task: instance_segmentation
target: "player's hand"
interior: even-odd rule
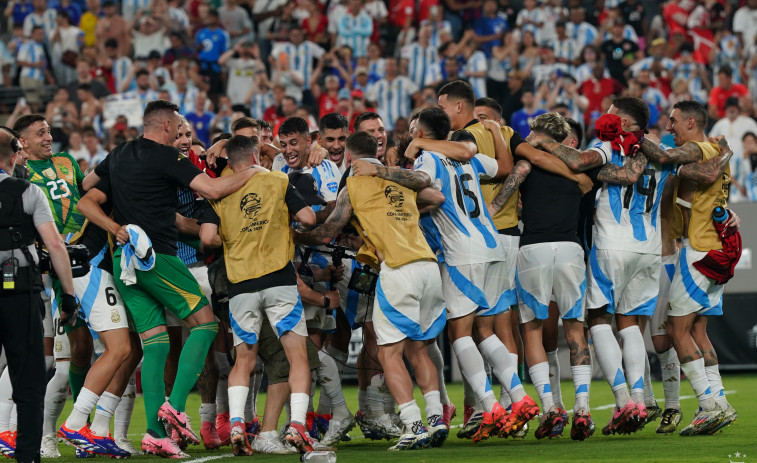
[[[116,238],[118,243],[122,245],[126,244],[130,239],[129,234],[127,230],[125,225],[121,226],[116,234]]]
[[[733,152],[732,151],[729,146],[725,137],[721,135],[722,136],[713,137],[709,137],[708,140],[712,143],[716,143],[720,147],[721,153],[722,154],[729,152]]]
[[[725,223],[726,228],[729,228],[734,227],[737,229],[741,228],[740,227],[740,216],[736,215],[734,211],[728,209],[729,217],[727,221]]]
[[[309,150],[308,155],[308,160],[307,165],[310,167],[316,167],[320,165],[324,159],[326,159],[328,155],[328,152],[325,148],[318,148]]]
[[[264,157],[268,159],[272,163],[274,159],[281,151],[279,148],[272,144],[262,144],[260,147],[260,158]]]
[[[378,172],[377,165],[366,160],[355,160],[351,165],[353,176],[377,176]]]
[[[578,183],[579,188],[583,196],[586,194],[593,189],[593,182],[587,175],[583,174],[576,174],[576,179]]]
[[[330,281],[338,281],[342,279],[344,275],[344,265],[334,266],[335,265],[330,265],[327,267],[331,274]]]
[[[490,120],[482,120],[481,123],[486,129],[493,133],[501,131],[500,130],[500,125],[496,121]]]
[[[417,158],[418,154],[422,149],[422,139],[417,138],[412,140],[410,144],[407,147],[405,151],[404,156],[409,159],[414,160]]]
[[[75,296],[63,293],[61,297],[60,314],[60,324],[63,326],[69,326],[73,325],[77,317],[78,313],[79,305],[75,297]]]
[[[339,308],[340,302],[340,295],[339,291],[335,290],[331,290],[333,291],[328,291],[323,294],[330,299],[330,302],[329,307],[326,308],[329,310],[331,310]]]
[[[225,146],[228,140],[220,140],[205,151],[206,158],[206,163],[208,167],[215,168],[216,166],[216,159],[223,156],[221,156],[225,149]]]
[[[391,147],[386,149],[383,161],[383,164],[388,167],[398,167],[399,159],[396,147]]]

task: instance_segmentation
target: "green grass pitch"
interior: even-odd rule
[[[361,463],[402,462],[424,463],[467,462],[677,462],[710,462],[714,463],[745,462],[757,462],[757,375],[725,375],[724,380],[729,400],[739,413],[737,422],[715,436],[682,437],[676,434],[664,436],[655,434],[656,422],[631,436],[602,436],[600,429],[608,422],[613,401],[610,389],[604,381],[593,381],[591,392],[592,416],[597,427],[595,436],[583,442],[575,442],[569,439],[569,426],[565,431],[563,438],[537,441],[533,435],[536,421],[530,421],[532,429],[524,439],[491,439],[478,445],[454,436],[462,420],[463,393],[461,384],[448,384],[449,396],[458,407],[458,416],[452,422],[451,435],[442,448],[400,452],[387,452],[388,441],[367,441],[356,427],[351,433],[352,441],[339,446],[336,459],[340,463],[357,462]],[[228,447],[210,452],[199,446],[186,449],[191,458],[186,462],[203,463],[207,462],[224,463],[234,459]],[[138,396],[130,431],[132,440],[138,448],[145,425],[143,402]],[[684,379],[681,390],[684,418],[679,430],[690,421],[698,405],[688,384]],[[198,411],[200,402],[198,394],[191,394],[187,408],[193,422],[193,427],[199,434],[200,422]],[[258,462],[299,461],[296,455],[272,456],[255,454],[252,458]],[[357,387],[347,386],[344,392],[353,413],[357,403]],[[73,448],[60,444],[61,462],[81,461],[74,458]],[[572,408],[572,383],[565,381],[562,385],[563,396],[567,407]],[[132,460],[148,463],[163,459],[152,456],[135,456]],[[658,382],[653,385],[656,396],[662,405],[662,384]],[[526,385],[527,392],[536,399],[535,391],[531,385]],[[71,406],[70,399],[60,421],[69,413]],[[259,410],[264,406],[265,394],[259,397]],[[416,387],[416,398],[423,409],[422,399]]]

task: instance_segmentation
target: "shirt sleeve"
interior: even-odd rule
[[[34,226],[37,227],[45,223],[54,222],[54,220],[49,202],[41,188],[36,185],[31,184],[27,189],[22,196],[22,200],[24,207],[24,211],[31,215],[32,215]]]
[[[430,177],[435,188],[440,189],[436,184],[435,180],[437,179],[438,175],[436,171],[436,164],[434,160],[434,156],[424,151],[420,156],[415,159],[413,170],[426,173]]]
[[[301,210],[308,206],[307,204],[295,187],[289,182],[287,189],[285,197],[285,201],[288,209],[291,214],[295,215]]]
[[[471,133],[466,130],[462,129],[460,130],[454,131],[450,139],[452,141],[466,141],[474,143],[477,146],[475,138]]]
[[[101,180],[93,187],[101,191],[107,195],[109,197],[111,197],[111,190],[110,177],[106,176],[101,178]]]
[[[98,177],[103,178],[109,176],[109,168],[110,154],[102,161],[95,166],[94,172]]]
[[[601,142],[589,149],[596,151],[601,155],[603,160],[602,164],[608,164],[612,158],[612,148],[610,142]]]
[[[498,171],[499,166],[498,165],[497,160],[486,155],[481,153],[477,153],[473,159],[472,163],[480,178],[489,179],[495,177]]]
[[[202,173],[186,156],[176,156],[176,161],[168,162],[164,167],[164,175],[171,181],[182,187],[188,187],[194,178]],[[178,153],[178,149],[174,151]]]
[[[516,152],[517,148],[520,144],[525,143],[525,141],[519,133],[515,131],[513,131],[513,133],[510,139],[509,144],[510,151],[514,154]]]
[[[220,219],[219,217],[211,205],[206,201],[205,201],[199,216],[198,220],[198,224],[211,223],[220,226]]]
[[[319,190],[321,195],[326,202],[336,201],[338,188],[340,178],[338,169],[331,162],[321,162],[323,163],[316,168],[319,170],[320,180]]]

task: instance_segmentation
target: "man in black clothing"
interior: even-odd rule
[[[632,65],[641,58],[641,51],[636,43],[623,37],[625,25],[621,19],[616,19],[612,26],[610,39],[602,43],[600,49],[603,54],[608,69],[612,78],[616,79],[627,87],[627,80],[624,72]]]

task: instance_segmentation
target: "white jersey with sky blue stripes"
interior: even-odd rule
[[[649,162],[644,172],[635,184],[627,186],[609,183],[604,184],[597,203],[594,236],[594,242],[597,249],[629,251],[644,254],[661,254],[661,240],[658,227],[660,220],[660,202],[665,182],[670,175],[674,174],[674,165]],[[621,150],[614,150],[609,142],[600,142],[592,148],[601,154],[605,164],[611,163],[621,167],[627,158]]]
[[[299,171],[310,174],[314,177],[319,193],[323,198],[327,202],[335,201],[337,197],[338,187],[341,176],[339,169],[336,164],[329,160],[323,160],[320,165],[314,168],[306,167]],[[288,174],[294,171],[298,171],[288,166],[283,156],[279,154],[274,159],[271,171],[281,171]],[[315,212],[319,211],[322,206],[316,205],[312,207]]]
[[[490,216],[482,195],[479,178],[489,179],[496,175],[498,167],[496,160],[479,153],[469,161],[465,162],[454,161],[437,152],[424,151],[416,160],[414,170],[427,173],[432,180],[432,186],[442,192],[445,197],[444,203],[430,214],[436,227],[426,232],[438,234],[435,239],[441,246],[441,251],[447,264],[453,266],[506,260],[504,250],[499,243],[499,236]]]

